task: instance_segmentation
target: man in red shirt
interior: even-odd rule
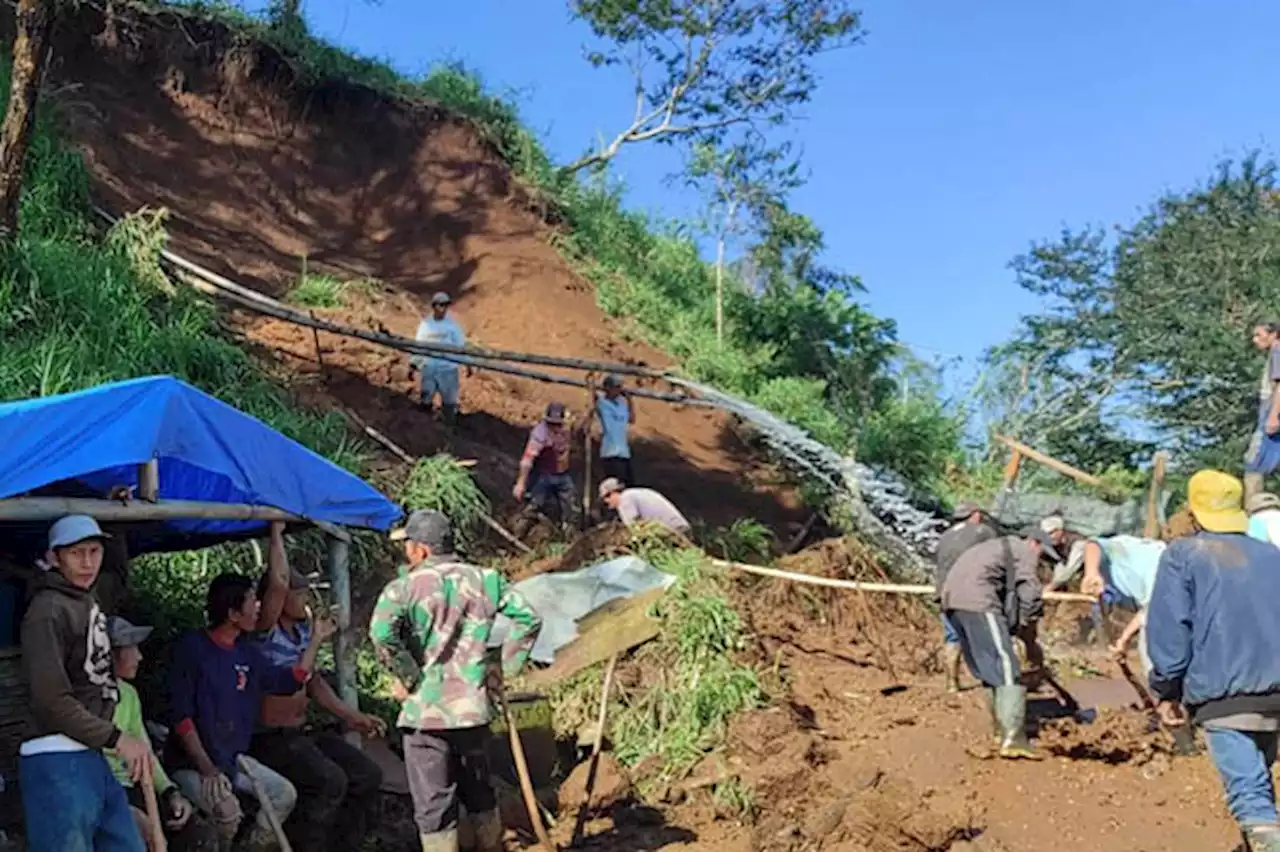
[[[571,525],[575,512],[575,489],[570,473],[570,453],[572,434],[566,423],[566,407],[561,403],[549,403],[543,419],[532,429],[520,462],[518,478],[512,490],[513,498],[522,502],[528,495],[528,503],[517,525],[516,535],[524,534],[539,512],[558,522],[566,529]]]

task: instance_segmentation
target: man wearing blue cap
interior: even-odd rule
[[[35,580],[35,589],[21,627],[24,672],[30,688],[30,733],[20,748],[19,776],[29,852],[63,852],[72,848],[100,852],[144,852],[145,846],[135,824],[124,789],[119,785],[103,752],[112,748],[135,782],[141,779],[151,753],[146,743],[122,731],[112,720],[120,693],[114,673],[106,617],[91,590],[102,568],[104,534],[92,517],[75,515],[62,518],[50,527],[47,560],[53,567]]]

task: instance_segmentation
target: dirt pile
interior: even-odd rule
[[[1157,760],[1166,760],[1174,753],[1169,737],[1143,713],[1114,711],[1102,711],[1091,724],[1083,724],[1068,718],[1044,721],[1040,727],[1040,743],[1048,753],[1077,760],[1090,760],[1113,764],[1132,762],[1141,765]]]
[[[173,249],[220,273],[276,297],[285,297],[303,270],[378,284],[347,291],[345,307],[323,312],[340,322],[411,336],[433,291],[451,292],[457,317],[472,341],[494,347],[659,366],[670,361],[601,313],[591,288],[551,246],[552,229],[529,210],[528,198],[474,127],[432,107],[395,102],[362,87],[330,81],[314,85],[299,80],[288,58],[193,15],[151,14],[122,4],[107,35],[101,11],[83,3],[65,14],[58,30],[53,71],[71,137],[85,155],[96,196],[113,211],[166,206]],[[282,374],[303,385],[305,401],[323,407],[346,406],[417,456],[450,446],[457,456],[479,459],[476,474],[499,504],[506,500],[526,433],[553,399],[583,412],[586,392],[485,372],[463,381],[461,436],[450,444],[432,420],[416,410],[407,356],[371,345],[236,312],[228,320],[245,342],[277,360]],[[644,400],[637,403],[636,470],[641,481],[659,486],[689,515],[720,525],[748,515],[779,529],[801,519],[797,494],[778,485],[778,472],[754,458],[721,414]]]

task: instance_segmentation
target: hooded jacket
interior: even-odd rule
[[[21,627],[23,666],[30,689],[30,714],[28,740],[59,734],[93,750],[114,747],[121,733],[112,720],[120,692],[113,671],[106,617],[92,592],[74,586],[56,570],[50,570],[34,580],[34,590]]]

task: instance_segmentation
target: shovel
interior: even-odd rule
[[[1090,724],[1097,719],[1097,709],[1089,708],[1082,708],[1074,696],[1059,683],[1049,668],[1045,666],[1040,670],[1040,675],[1045,683],[1049,684],[1058,695],[1064,706],[1076,721],[1081,724]]]
[[[1116,660],[1120,672],[1137,694],[1144,710],[1156,724],[1166,729],[1172,737],[1176,754],[1180,756],[1192,756],[1198,753],[1194,735],[1190,727],[1186,725],[1180,725],[1172,727],[1164,725],[1160,719],[1154,702],[1150,695],[1137,679],[1125,659]]]

